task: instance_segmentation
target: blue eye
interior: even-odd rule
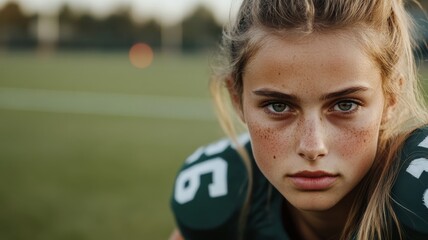
[[[289,106],[287,104],[281,103],[272,103],[268,105],[267,106],[267,107],[270,112],[277,113],[282,113],[288,111],[289,111]]]
[[[348,113],[352,112],[356,110],[357,110],[360,105],[352,101],[341,101],[334,105],[333,110],[336,111]]]

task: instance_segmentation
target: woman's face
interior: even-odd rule
[[[294,207],[303,210],[321,211],[330,209],[351,192],[367,173],[373,163],[377,148],[378,138],[384,105],[384,100],[379,69],[362,50],[356,42],[342,36],[333,34],[313,34],[312,36],[297,40],[283,39],[271,36],[247,64],[243,77],[243,91],[240,112],[242,118],[247,125],[251,136],[254,155],[258,166],[267,178]]]

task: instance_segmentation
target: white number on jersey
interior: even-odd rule
[[[217,158],[210,159],[194,165],[184,170],[178,175],[175,186],[174,197],[178,203],[183,204],[193,200],[200,186],[200,179],[202,175],[212,173],[212,182],[208,187],[210,197],[220,197],[228,194],[227,174],[228,167],[227,162],[218,156]],[[234,144],[229,139],[224,139],[205,147],[201,147],[185,160],[185,164],[188,165],[196,161],[204,154],[208,157],[224,152],[229,147],[235,148]],[[237,140],[239,144],[244,145],[249,142],[250,138],[248,133],[240,135]]]
[[[201,175],[212,173],[212,183],[208,185],[209,195],[211,198],[227,195],[228,190],[227,187],[227,163],[224,159],[220,158],[215,158],[200,163],[193,166],[189,168],[184,170],[178,175],[175,186],[175,192],[174,196],[176,201],[181,204],[183,204],[193,200],[200,186],[200,181]]]
[[[419,179],[423,172],[428,172],[428,159],[424,158],[419,158],[412,161],[406,171],[416,178]],[[426,189],[423,195],[423,200],[424,204],[428,209],[428,189]],[[426,137],[418,146],[426,148],[428,148],[428,137]]]

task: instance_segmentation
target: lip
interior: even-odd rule
[[[297,173],[293,174],[287,176],[295,187],[300,190],[307,191],[317,191],[326,190],[330,188],[336,181],[340,175],[322,171],[302,171]]]

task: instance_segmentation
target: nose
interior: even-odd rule
[[[313,118],[301,120],[300,128],[297,132],[298,135],[297,152],[299,156],[307,160],[311,160],[311,161],[319,159],[327,155],[328,151],[325,140],[326,140],[326,131],[323,125],[322,120],[318,117],[311,117]]]

